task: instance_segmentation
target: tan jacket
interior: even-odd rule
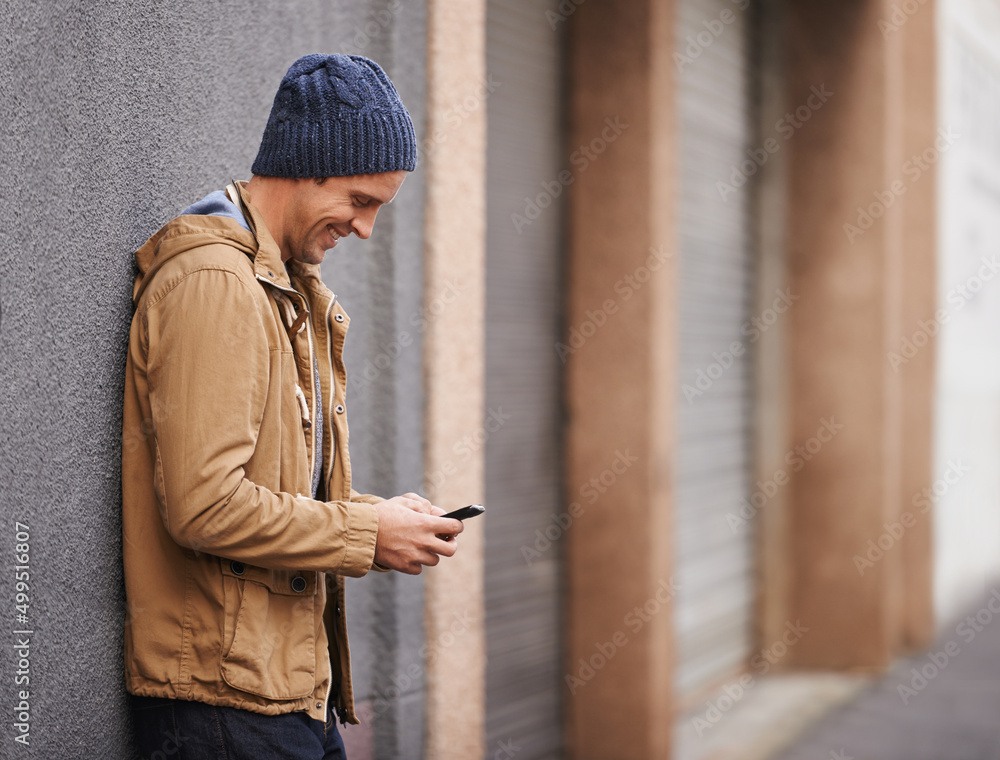
[[[238,183],[254,235],[227,217],[183,215],[167,224],[139,249],[126,373],[123,424],[123,553],[128,613],[125,624],[126,689],[133,694],[194,700],[272,715],[302,710],[324,721],[332,683],[339,685],[337,711],[342,721],[355,722],[344,606],[344,576],[362,576],[372,568],[378,523],[375,498],[351,490],[342,352],[349,319],[319,276],[319,266],[289,262],[290,282],[277,247],[248,198],[244,183]],[[325,460],[319,500],[310,499],[316,414],[312,355],[319,357]]]

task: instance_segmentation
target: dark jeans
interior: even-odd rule
[[[271,716],[229,707],[218,707],[199,702],[135,696],[130,694],[129,698],[141,757],[145,760],[346,760],[345,750],[339,733],[335,714],[328,711],[326,724],[301,712]]]

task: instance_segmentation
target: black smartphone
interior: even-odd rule
[[[483,514],[485,511],[485,507],[481,505],[470,505],[440,516],[442,517],[463,520]]]

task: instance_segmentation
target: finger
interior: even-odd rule
[[[432,505],[430,513],[435,516],[438,516],[446,514],[446,511],[440,507]]]
[[[420,510],[429,512],[431,507],[432,507],[431,502],[419,494],[412,492],[406,492],[403,496],[416,502],[427,508]]]
[[[454,538],[450,537],[451,538],[442,540],[432,549],[439,554],[448,557],[454,556],[457,550],[457,542]]]
[[[440,536],[447,535],[456,535],[464,530],[464,523],[453,518],[443,519],[436,517],[433,526],[434,533]]]
[[[416,560],[420,565],[432,566],[436,565],[440,561],[440,557],[436,552],[434,546],[428,546],[421,549]]]
[[[415,498],[410,497],[416,495],[411,495],[409,496],[405,496],[406,500],[406,506],[410,509],[414,511],[427,514],[431,514],[431,504],[426,500],[420,499],[419,497]]]

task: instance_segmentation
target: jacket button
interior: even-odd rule
[[[236,561],[231,561],[230,566],[232,571],[234,575],[242,575],[245,571],[245,566],[242,562]]]
[[[343,322],[345,317],[341,314],[336,314],[334,318],[335,318],[335,321],[339,322]]]
[[[322,710],[323,706],[323,704],[322,702],[318,702],[316,703],[316,707],[318,710]]]
[[[339,414],[342,414],[345,410],[344,406],[338,403],[335,407],[335,412]]]
[[[305,579],[301,576],[295,576],[291,581],[291,588],[296,592],[301,592],[306,589],[307,583]]]

